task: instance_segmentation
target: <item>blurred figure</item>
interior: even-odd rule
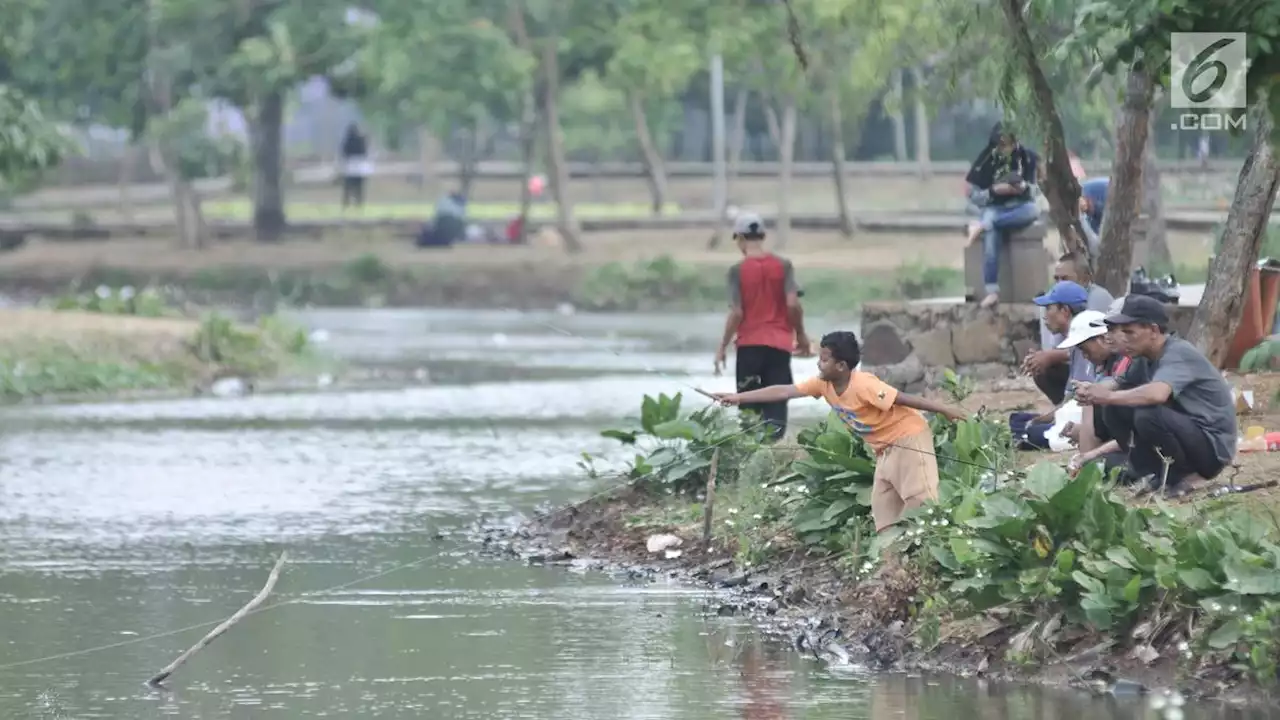
[[[1086,235],[1087,248],[1092,259],[1096,260],[1100,253],[1100,233],[1106,206],[1110,180],[1106,177],[1089,179],[1081,184],[1080,211],[1080,217],[1081,225]]]
[[[367,137],[361,132],[356,123],[350,123],[347,128],[341,147],[342,163],[342,208],[352,205],[362,207],[364,203],[364,192],[366,180],[372,173],[372,164],[368,156]]]
[[[417,241],[418,247],[447,247],[465,239],[467,235],[466,206],[466,198],[459,192],[455,191],[443,196],[437,204],[433,220],[425,225],[420,232]]]

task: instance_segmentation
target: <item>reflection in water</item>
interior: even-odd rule
[[[450,528],[585,495],[597,487],[575,467],[582,451],[622,457],[597,431],[636,413],[642,393],[683,389],[679,371],[706,374],[717,321],[582,315],[564,320],[577,335],[541,331],[517,314],[355,312],[313,315],[342,353],[434,369],[442,363],[478,363],[471,385],[438,384],[397,392],[335,393],[1,409],[0,427],[0,718],[494,718],[707,720],[859,718],[925,720],[1137,717],[1141,703],[961,682],[829,671],[782,646],[763,644],[741,621],[708,613],[709,591],[662,582],[640,587],[597,574],[477,558]],[[14,668],[5,664],[132,641],[153,633],[223,619],[255,593],[281,547],[292,557],[274,599],[290,603],[249,618],[181,668],[166,695],[140,685],[205,630]],[[578,378],[506,382],[526,365],[561,359]],[[815,402],[795,409],[817,416],[826,410]]]

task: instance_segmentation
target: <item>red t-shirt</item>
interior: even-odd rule
[[[742,309],[743,317],[738,329],[736,343],[737,347],[752,346],[768,346],[790,352],[795,349],[795,331],[790,321],[787,308],[787,295],[798,290],[791,262],[772,254],[749,256],[731,268],[728,275],[728,285],[731,303]]]

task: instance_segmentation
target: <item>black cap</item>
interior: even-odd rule
[[[1168,325],[1168,316],[1163,304],[1154,298],[1145,295],[1131,294],[1125,298],[1119,311],[1108,316],[1104,321],[1108,325],[1150,324],[1164,326]]]

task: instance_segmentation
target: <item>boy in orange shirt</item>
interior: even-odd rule
[[[967,418],[965,410],[901,392],[869,373],[855,370],[860,361],[860,347],[854,332],[838,331],[826,335],[821,339],[818,361],[819,375],[794,385],[778,385],[741,393],[718,393],[712,395],[724,405],[783,401],[804,396],[824,398],[842,420],[870,445],[877,458],[872,499],[872,515],[878,532],[896,523],[904,512],[938,498],[938,471],[932,433],[920,411],[939,413],[953,420]]]

